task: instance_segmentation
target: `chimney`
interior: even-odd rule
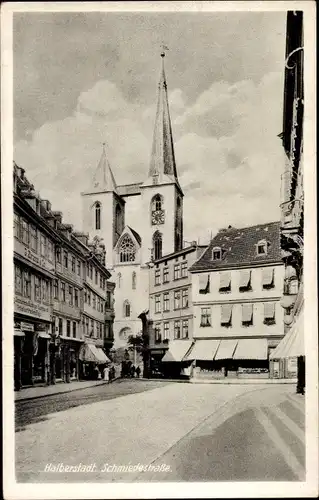
[[[89,234],[87,233],[78,232],[74,232],[73,235],[76,238],[83,244],[86,246],[88,246]]]
[[[73,232],[73,225],[69,224],[61,224],[60,231],[70,240],[72,232]]]
[[[62,224],[62,212],[58,211],[53,211],[52,213],[55,218],[59,224]]]

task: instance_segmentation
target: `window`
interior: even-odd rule
[[[118,203],[116,206],[115,213],[115,230],[118,236],[119,235],[120,235],[122,231],[122,225],[121,208]]]
[[[251,291],[251,270],[242,270],[240,271],[240,275],[239,290],[240,292]]]
[[[30,272],[25,270],[23,273],[23,293],[24,297],[29,298],[31,298],[31,276]]]
[[[163,283],[168,283],[169,281],[169,269],[168,267],[164,267],[163,272]]]
[[[178,320],[176,321],[174,321],[174,339],[180,339],[181,334],[180,329],[180,321]]]
[[[53,262],[54,249],[52,241],[48,239],[47,242],[47,257],[50,262]]]
[[[209,308],[201,308],[201,321],[200,326],[203,327],[211,326],[211,309]]]
[[[71,266],[72,272],[74,272],[75,274],[76,261],[74,256],[72,256],[72,258],[71,262],[72,262]]]
[[[30,246],[33,251],[37,252],[37,229],[34,225],[30,225]]]
[[[230,271],[220,272],[220,281],[219,292],[224,293],[229,293],[231,290],[231,273]]]
[[[84,293],[84,303],[87,303],[87,291],[85,288]]]
[[[88,337],[89,335],[89,320],[90,319],[86,318],[85,323],[85,333]]]
[[[130,317],[131,312],[130,308],[130,304],[128,300],[125,300],[124,303],[124,317]]]
[[[95,284],[98,284],[98,278],[99,274],[97,270],[95,270]]]
[[[29,226],[26,220],[22,219],[21,224],[21,238],[24,244],[29,245]]]
[[[117,278],[118,284],[118,288],[121,288],[121,273],[118,273]]]
[[[40,236],[40,253],[41,257],[46,257],[46,238],[42,233]]]
[[[161,258],[162,256],[162,234],[158,231],[156,231],[153,236],[153,240],[154,256],[155,260]]]
[[[264,324],[269,325],[275,324],[275,302],[268,302],[264,303]]]
[[[78,289],[75,288],[74,291],[74,304],[77,308],[79,305],[79,294]]]
[[[91,305],[91,293],[89,289],[87,292],[87,301],[88,305]]]
[[[77,324],[77,323],[73,321],[73,338],[76,338]]]
[[[161,312],[161,295],[155,295],[155,313],[157,313]]]
[[[58,289],[58,280],[56,279],[54,279],[53,286],[54,299],[58,299],[59,298]]]
[[[161,325],[157,324],[159,325],[156,325],[154,329],[155,335],[155,343],[161,343],[162,339],[161,332]]]
[[[93,309],[96,309],[96,296],[93,292],[92,297],[92,303]]]
[[[136,289],[136,272],[133,272],[132,275],[132,289]]]
[[[180,278],[181,277],[180,274],[180,264],[175,264],[174,267],[174,280],[176,280]]]
[[[58,325],[59,335],[63,335],[63,320],[64,319],[60,318],[59,319]]]
[[[95,205],[95,228],[96,230],[100,230],[101,228],[101,205],[98,201]]]
[[[187,261],[186,263],[185,261],[181,263],[181,276],[182,278],[187,277],[188,273],[188,266]]]
[[[177,310],[175,309],[180,309],[181,304],[180,301],[181,297],[181,293],[180,290],[174,292],[174,309]]]
[[[94,321],[95,320],[91,319],[91,324],[90,337],[94,337],[94,332],[95,334],[94,329]]]
[[[70,337],[71,333],[71,324],[70,320],[67,320],[67,336]]]
[[[163,198],[161,195],[157,194],[152,199],[151,203],[152,207],[152,211],[155,211],[162,210],[163,206]]]
[[[80,276],[81,276],[81,261],[79,260],[77,260],[77,275]]]
[[[262,288],[265,289],[270,289],[274,287],[274,268],[264,268],[262,271]]]
[[[93,280],[93,267],[91,263],[89,267],[90,275],[90,279]]]
[[[188,325],[188,319],[186,319],[182,321],[182,338],[187,339],[189,334]]]
[[[136,257],[136,248],[134,243],[130,236],[126,233],[121,240],[119,247],[119,252],[120,262],[134,262]]]
[[[187,308],[188,306],[188,289],[183,289],[182,292],[182,308]]]
[[[103,276],[102,285],[103,290],[107,289],[106,288],[106,280]]]
[[[170,336],[169,333],[169,322],[164,322],[164,340],[168,340]]]
[[[61,299],[64,303],[65,301],[65,283],[63,282],[61,282]]]
[[[268,247],[268,242],[264,240],[262,240],[257,243],[256,248],[257,255],[267,255]]]
[[[101,323],[97,322],[97,338],[100,338],[100,324]]]
[[[44,296],[43,298],[44,302],[50,302],[51,298],[51,288],[49,280],[46,279],[42,281],[43,285],[44,292]]]
[[[18,214],[14,214],[14,236],[19,239],[20,237],[20,218]]]
[[[100,273],[100,288],[103,289],[103,277]]]
[[[212,253],[213,260],[221,260],[222,253],[221,252],[221,248],[219,247],[214,247]]]
[[[248,304],[242,304],[242,325],[245,326],[251,326],[253,323],[253,304],[252,304],[246,303]]]
[[[100,310],[103,314],[104,310],[104,303],[102,299],[100,302]]]
[[[155,285],[159,285],[160,283],[160,273],[161,275],[160,269],[156,269],[155,272]]]
[[[107,291],[106,298],[106,307],[109,308],[111,307],[111,292],[109,291]]]
[[[15,293],[22,295],[22,272],[21,267],[15,264],[14,268],[15,270]]]
[[[67,268],[68,268],[68,253],[65,249],[64,254],[64,267]]]
[[[202,294],[206,294],[210,292],[210,275],[208,274],[200,274],[199,277],[199,293]]]
[[[97,311],[100,312],[100,299],[101,298],[97,297]]]
[[[221,326],[229,327],[231,326],[232,314],[232,305],[230,304],[222,304],[221,307]]]
[[[165,312],[168,311],[169,311],[169,294],[167,291],[165,294],[164,292],[163,299],[163,308]]]
[[[39,277],[37,276],[35,276],[34,279],[34,297],[35,301],[41,302],[41,281]]]
[[[62,248],[58,247],[56,249],[56,261],[59,263],[61,263],[61,249]]]
[[[72,307],[73,305],[73,287],[71,286],[69,286],[69,303]]]

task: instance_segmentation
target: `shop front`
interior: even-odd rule
[[[51,354],[53,358],[52,364],[54,364],[54,383],[59,382],[64,382],[68,383],[71,381],[79,380],[80,376],[79,357],[81,348],[83,341],[79,339],[62,336],[58,336],[52,344],[51,347]]]
[[[94,342],[88,342],[82,345],[79,354],[79,360],[80,378],[87,380],[101,379],[102,377],[104,367],[111,364],[111,362],[104,352],[101,347],[97,347]]]
[[[165,378],[187,378],[191,376],[192,368],[192,360],[187,357],[187,355],[191,348],[194,343],[190,340],[170,340],[168,349],[163,357],[161,361],[161,370]]]

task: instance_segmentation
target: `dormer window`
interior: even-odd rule
[[[266,240],[262,240],[257,243],[256,248],[257,255],[262,255],[260,256],[267,255],[268,251],[268,243]]]
[[[212,253],[213,260],[221,260],[222,256],[222,252],[220,247],[214,247]]]

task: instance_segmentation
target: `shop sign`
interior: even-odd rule
[[[50,321],[51,307],[46,305],[42,304],[33,303],[30,299],[21,297],[14,297],[14,312],[17,313],[38,318],[43,320]]]
[[[21,242],[16,240],[15,239],[14,249],[17,253],[24,257],[28,260],[42,268],[51,272],[54,272],[54,264],[50,262],[45,258],[40,256],[36,253],[34,252]]]
[[[32,331],[33,333],[34,329],[34,325],[30,323],[22,322],[21,322],[20,326],[21,330],[26,331]]]

